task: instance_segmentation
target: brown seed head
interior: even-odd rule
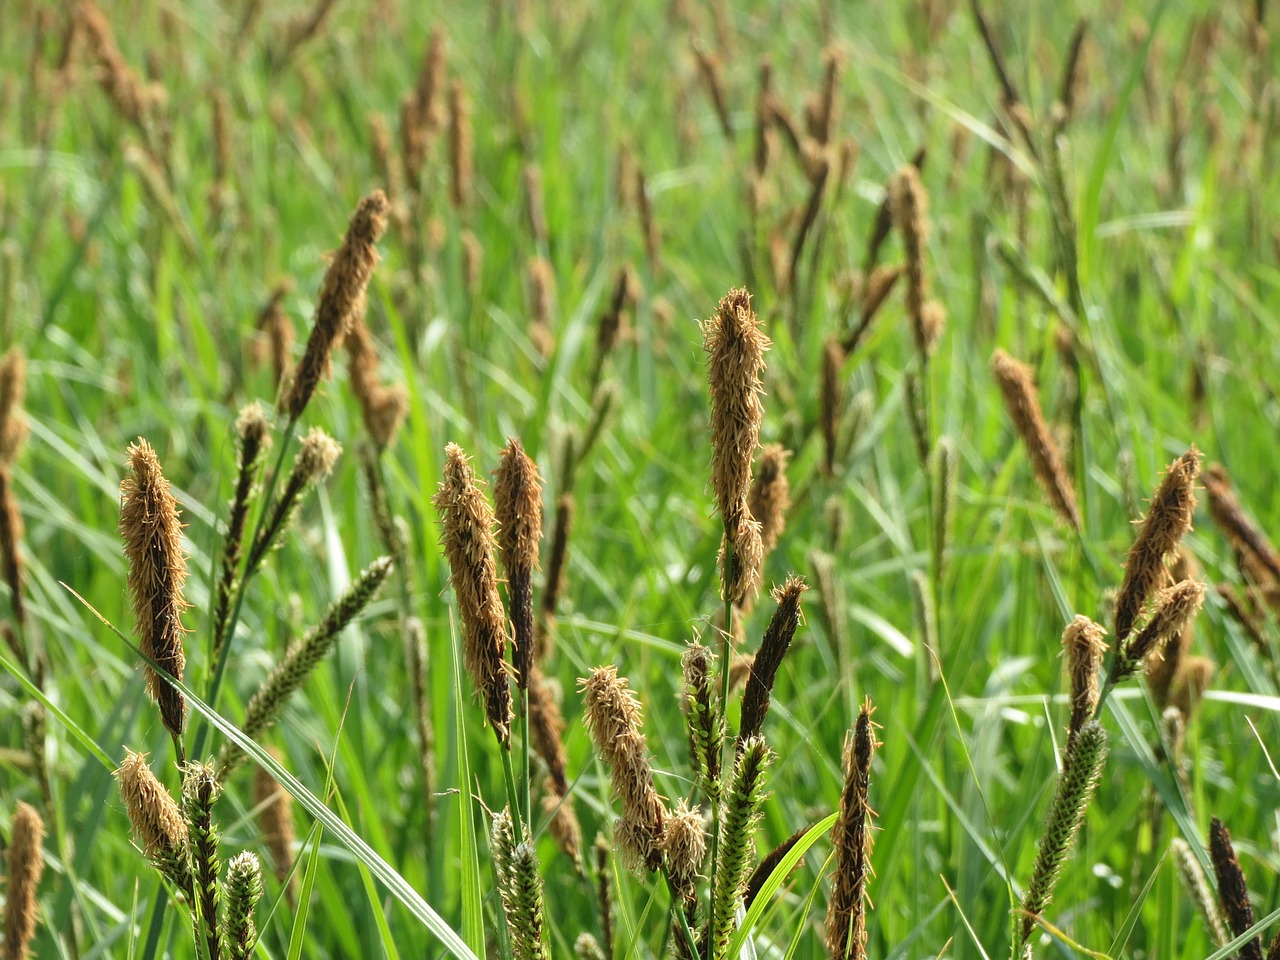
[[[1205,588],[1202,583],[1192,580],[1186,580],[1171,587],[1157,598],[1155,612],[1145,627],[1130,639],[1123,651],[1122,659],[1133,666],[1120,674],[1126,676],[1137,671],[1149,657],[1160,655],[1167,643],[1191,623],[1203,603]]]
[[[1169,705],[1177,710],[1187,723],[1192,719],[1205,691],[1209,688],[1217,669],[1216,664],[1208,658],[1199,656],[1191,656],[1184,660],[1169,695]]]
[[[1067,626],[1062,636],[1062,644],[1067,656],[1067,665],[1070,681],[1071,714],[1068,729],[1068,737],[1072,736],[1096,714],[1100,695],[1099,688],[1099,672],[1107,645],[1104,640],[1105,630],[1087,617],[1077,616]]]
[[[739,737],[739,744],[760,733],[771,701],[771,693],[778,669],[789,648],[802,617],[801,602],[803,593],[809,589],[802,577],[791,574],[783,584],[774,588],[771,595],[777,606],[771,618],[747,680],[743,697]]]
[[[21,627],[26,621],[23,582],[24,567],[20,546],[24,532],[23,521],[14,492],[10,467],[6,464],[0,464],[0,576],[9,589],[14,619]]]
[[[265,845],[270,853],[277,879],[282,883],[288,878],[294,863],[293,846],[296,839],[296,833],[292,810],[292,796],[278,784],[265,768],[258,767],[256,771],[254,785],[254,804],[258,809],[259,824]],[[289,890],[296,888],[297,880],[296,874]],[[278,751],[271,749],[272,756],[279,760]]]
[[[690,807],[682,797],[677,802],[668,821],[663,841],[667,870],[678,895],[696,895],[696,884],[707,850],[705,821],[701,810],[696,807]]]
[[[1011,419],[1028,452],[1038,480],[1058,515],[1074,528],[1079,530],[1080,522],[1074,489],[1059,449],[1044,419],[1031,368],[998,348],[992,356],[992,369],[1001,391]]]
[[[455,210],[463,210],[469,202],[472,180],[473,148],[470,106],[465,87],[460,79],[455,79],[450,87],[448,100],[451,189],[450,198]]]
[[[1249,897],[1246,880],[1233,847],[1229,831],[1218,818],[1214,817],[1211,822],[1209,851],[1217,879],[1219,898],[1233,935],[1238,937],[1254,925],[1254,913]],[[1263,960],[1261,940],[1255,937],[1241,948],[1238,955],[1241,960]]]
[[[518,684],[522,689],[528,687],[534,654],[534,626],[532,588],[532,575],[537,566],[542,529],[542,482],[536,464],[524,451],[518,439],[509,437],[509,443],[502,453],[499,467],[495,474],[494,494],[499,533],[498,541],[500,558],[506,574],[514,637],[513,664]]]
[[[182,526],[177,505],[152,446],[142,438],[128,448],[130,473],[121,484],[121,515],[119,525],[129,566],[128,585],[141,652],[171,675],[181,681],[185,664],[181,615],[188,605],[182,592],[188,569],[181,543]],[[158,704],[162,722],[175,738],[182,735],[186,704],[182,694],[168,683],[149,664],[143,667],[148,689]]]
[[[570,787],[567,778],[567,756],[563,741],[565,724],[560,707],[541,671],[535,666],[530,676],[529,689],[529,719],[531,739],[534,748],[547,766],[549,779],[558,797],[566,795]]]
[[[42,846],[44,832],[42,820],[35,808],[25,803],[19,802],[13,815],[8,854],[8,875],[4,921],[3,960],[24,960],[31,955],[27,946],[34,935],[37,919],[37,904],[36,895],[44,864]]]
[[[1153,497],[1149,511],[1129,552],[1124,578],[1117,601],[1115,616],[1115,635],[1118,644],[1127,640],[1146,602],[1161,585],[1165,572],[1165,561],[1176,550],[1182,538],[1191,528],[1195,505],[1195,483],[1200,471],[1200,453],[1194,446],[1170,465],[1164,479]]]
[[[360,406],[366,429],[378,450],[384,450],[391,445],[408,412],[408,392],[402,384],[383,385],[378,378],[378,356],[372,335],[362,319],[357,319],[346,342],[349,356],[349,372],[352,389]]]
[[[919,170],[913,165],[907,164],[899,170],[890,183],[890,203],[893,219],[903,240],[905,255],[905,270],[907,282],[906,311],[913,324],[913,333],[917,349],[923,356],[927,356],[930,343],[924,320],[924,311],[929,292],[927,276],[924,267],[924,250],[929,230],[927,207],[927,197],[919,176]]]
[[[314,427],[303,437],[293,470],[303,476],[307,483],[313,483],[328,477],[341,454],[342,446],[319,427]]]
[[[451,442],[447,447],[442,481],[433,502],[441,514],[443,532],[442,543],[451,571],[450,580],[457,598],[464,634],[464,661],[477,691],[483,695],[488,721],[503,745],[508,747],[512,702],[504,660],[507,641],[507,625],[498,591],[495,553],[494,514],[462,448]]]
[[[842,403],[840,376],[846,357],[837,337],[833,335],[828,337],[824,345],[822,365],[819,417],[824,449],[824,469],[828,476],[834,475],[837,446],[837,434]]]
[[[873,708],[868,700],[863,705],[851,736],[846,743],[844,761],[846,779],[841,801],[839,817],[833,829],[836,865],[826,919],[826,937],[829,956],[845,960],[865,960],[867,886],[870,873],[870,858],[872,842],[869,819],[871,812],[868,802],[871,760],[878,745],[871,719]]]
[[[1245,513],[1232,488],[1230,478],[1225,469],[1220,464],[1212,464],[1206,470],[1203,477],[1205,488],[1208,494],[1210,515],[1236,550],[1242,554],[1251,557],[1253,566],[1280,587],[1280,554],[1265,534]]]
[[[292,364],[292,357],[296,334],[293,323],[283,306],[283,301],[292,288],[292,280],[285,280],[275,286],[267,302],[259,313],[257,321],[257,335],[253,343],[252,358],[256,366],[270,360],[277,389],[283,387]]]
[[[127,750],[125,759],[115,772],[127,813],[146,856],[152,858],[183,857],[188,840],[188,828],[178,805],[148,767],[146,755]]]
[[[367,287],[378,259],[376,244],[385,231],[390,206],[384,191],[376,190],[361,201],[351,217],[343,244],[333,257],[323,279],[313,325],[304,356],[281,400],[280,409],[295,421],[300,417],[321,379],[328,375],[332,353],[357,316],[362,313]]]
[[[763,547],[767,555],[774,549],[785,527],[786,514],[790,506],[790,486],[786,474],[786,469],[791,453],[780,444],[764,444],[748,495],[748,507],[750,514],[760,522]]]
[[[28,426],[22,407],[25,394],[26,372],[25,356],[19,347],[12,346],[0,358],[0,466],[8,466],[15,459],[28,433]]]
[[[573,862],[578,862],[581,855],[582,845],[582,832],[571,798],[557,792],[552,781],[549,777],[544,783],[544,791],[541,803],[544,815],[547,819],[547,829],[558,847]]]

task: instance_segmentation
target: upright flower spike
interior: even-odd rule
[[[871,809],[868,800],[871,761],[878,744],[871,719],[873,708],[868,699],[861,709],[851,737],[846,744],[844,760],[846,775],[838,819],[833,829],[836,863],[831,896],[826,917],[826,939],[829,957],[833,960],[865,960],[867,886],[871,871],[872,834],[870,828]]]
[[[128,585],[141,651],[171,676],[182,681],[185,661],[181,615],[188,605],[182,592],[187,573],[186,559],[181,546],[181,524],[177,505],[152,446],[142,438],[128,448],[130,473],[122,483],[120,529],[129,566]],[[161,677],[149,663],[143,667],[149,691],[158,704],[162,723],[176,740],[182,737],[186,705],[182,694]]]
[[[293,423],[299,419],[320,381],[328,375],[332,355],[357,314],[362,311],[367,288],[378,259],[376,245],[385,231],[390,205],[384,191],[376,190],[361,201],[351,217],[343,244],[332,258],[322,282],[313,325],[303,358],[280,400],[280,409]]]
[[[615,844],[630,867],[657,871],[663,864],[663,838],[669,813],[654,785],[653,773],[644,736],[641,730],[642,712],[640,702],[629,689],[627,680],[618,676],[616,666],[597,667],[589,677],[578,681],[584,696],[584,722],[601,758],[610,766],[612,793],[622,806],[622,814],[614,828]]]
[[[927,197],[916,166],[908,163],[891,180],[889,193],[891,214],[902,237],[905,255],[907,286],[907,313],[912,322],[913,339],[920,355],[925,358],[931,353],[945,323],[945,311],[937,301],[928,300],[929,286],[924,264],[924,249],[929,230],[927,207]]]
[[[7,889],[4,918],[3,960],[26,960],[30,955],[29,944],[34,935],[37,921],[37,891],[44,865],[42,846],[44,831],[42,820],[35,808],[25,803],[19,803],[13,815],[8,853]]]
[[[1099,673],[1106,648],[1104,629],[1085,616],[1076,616],[1066,628],[1062,636],[1062,644],[1067,657],[1067,666],[1070,682],[1071,713],[1068,728],[1068,739],[1074,736],[1096,713],[1100,697],[1099,682]]]
[[[694,763],[702,791],[710,803],[718,803],[720,798],[722,751],[726,730],[723,712],[717,691],[713,689],[713,669],[715,657],[710,648],[695,640],[686,649],[681,661],[685,690],[685,708]]]
[[[299,509],[302,494],[309,488],[330,475],[342,452],[342,446],[319,427],[313,427],[303,438],[288,477],[267,518],[261,525],[253,544],[246,564],[244,577],[249,577],[257,570],[270,550],[278,545],[281,532],[286,528]]]
[[[771,595],[777,605],[771,618],[747,679],[743,697],[738,745],[761,733],[777,672],[788,650],[802,617],[801,598],[809,588],[802,578],[793,574],[784,583],[773,590]]]
[[[219,906],[221,899],[219,845],[219,832],[212,818],[212,809],[221,793],[221,787],[215,769],[202,763],[190,762],[185,768],[182,786],[182,810],[188,830],[195,909],[198,913],[197,931],[204,930],[207,935],[206,946],[208,960],[221,960],[222,942],[219,936]]]
[[[498,539],[499,553],[506,576],[513,632],[513,664],[516,682],[521,689],[528,689],[534,658],[534,619],[532,589],[532,576],[537,567],[542,528],[542,481],[535,462],[526,454],[518,439],[510,438],[495,476],[494,495],[499,532]]]
[[[1015,429],[1025,445],[1037,478],[1055,511],[1074,529],[1079,530],[1080,521],[1075,492],[1058,446],[1045,422],[1031,368],[998,348],[992,357],[991,366]]]
[[[764,355],[770,345],[751,306],[750,295],[744,288],[734,288],[720,302],[715,314],[703,325],[704,349],[708,356],[709,391],[711,400],[712,486],[725,531],[721,561],[724,598],[739,604],[753,596],[758,584],[764,549],[760,522],[751,513],[748,505],[751,482],[751,466],[757,448],[763,414],[761,373],[765,366]]]
[[[190,901],[192,893],[192,878],[190,869],[188,828],[179,806],[151,771],[145,754],[126,751],[125,759],[115,772],[128,817],[147,857]]]
[[[1256,922],[1249,897],[1246,880],[1235,853],[1229,831],[1219,819],[1215,817],[1211,820],[1209,852],[1217,879],[1219,899],[1233,936],[1241,936]],[[1255,937],[1240,948],[1239,960],[1264,960],[1260,938]]]
[[[729,942],[736,925],[736,913],[745,893],[750,863],[754,856],[754,834],[765,795],[764,790],[765,774],[773,756],[762,738],[755,737],[743,744],[737,756],[721,807],[721,834],[711,894],[711,913],[706,927],[713,957],[726,959]]]
[[[1112,671],[1113,681],[1117,682],[1145,668],[1147,657],[1160,654],[1169,641],[1191,623],[1201,607],[1205,594],[1205,585],[1193,580],[1187,580],[1174,585],[1159,596],[1157,608],[1146,625],[1138,632],[1132,635],[1117,658]]]
[[[551,960],[544,930],[543,890],[535,850],[529,840],[515,844],[510,810],[505,809],[494,817],[491,832],[491,850],[512,949],[513,960]]]
[[[791,453],[780,444],[765,444],[762,448],[757,468],[753,477],[748,496],[748,507],[752,516],[760,521],[763,547],[766,555],[774,549],[785,527],[786,513],[790,506],[790,487],[786,472]]]
[[[1149,598],[1162,584],[1166,560],[1177,548],[1182,538],[1191,528],[1196,503],[1195,484],[1200,471],[1200,453],[1193,447],[1170,465],[1151,502],[1150,509],[1128,554],[1124,578],[1115,608],[1115,637],[1119,649],[1126,650],[1125,644]]]
[[[505,663],[507,636],[506,620],[498,591],[494,531],[495,515],[482,490],[466,455],[459,445],[451,443],[447,446],[442,481],[433,502],[440,513],[443,532],[442,543],[451,571],[450,582],[457,598],[462,625],[464,662],[477,692],[483,696],[488,721],[503,747],[509,748],[512,701]]]
[[[226,880],[226,899],[227,905],[223,927],[223,937],[230,960],[250,960],[259,939],[254,917],[255,908],[263,893],[260,862],[252,852],[244,852],[228,861]]]

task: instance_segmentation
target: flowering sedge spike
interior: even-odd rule
[[[785,528],[786,514],[790,507],[790,485],[785,471],[792,453],[779,444],[772,443],[762,446],[757,468],[753,476],[748,495],[748,507],[750,514],[760,522],[763,549],[766,555],[774,549]]]
[[[216,662],[225,639],[224,633],[230,610],[230,602],[235,588],[246,524],[262,460],[262,455],[270,445],[266,415],[261,403],[253,402],[241,411],[235,424],[239,442],[236,486],[231,503],[222,552],[220,577],[216,589],[212,659]]]
[[[929,231],[926,194],[916,165],[906,164],[891,180],[889,192],[891,213],[898,230],[902,236],[905,253],[905,273],[907,282],[906,311],[912,323],[913,338],[919,355],[925,359],[931,354],[945,324],[945,311],[941,304],[928,298],[929,288],[924,263],[924,249]]]
[[[181,528],[178,507],[152,447],[142,438],[128,448],[130,473],[121,484],[121,513],[119,526],[129,567],[128,589],[134,612],[141,652],[175,679],[182,680],[185,661],[181,615],[188,605],[182,593],[187,573],[186,559],[181,546]],[[164,680],[149,663],[143,667],[149,693],[157,701],[162,722],[174,739],[181,739],[185,716],[185,699],[179,691]]]
[[[614,828],[615,846],[632,869],[643,867],[651,871],[660,869],[663,862],[662,844],[668,812],[654,785],[653,773],[641,727],[642,713],[640,702],[628,688],[627,680],[618,676],[616,666],[597,667],[590,676],[578,682],[584,696],[584,722],[601,758],[610,766],[612,793],[622,806],[622,814]]]
[[[1205,594],[1205,585],[1193,580],[1187,580],[1173,586],[1158,597],[1156,610],[1146,625],[1125,644],[1113,666],[1112,679],[1117,682],[1138,672],[1150,657],[1160,655],[1169,641],[1181,633],[1193,620],[1202,605]]]
[[[1215,944],[1220,948],[1232,939],[1223,920],[1213,891],[1210,887],[1200,863],[1185,840],[1177,836],[1170,843],[1173,852],[1178,875],[1186,891],[1196,905]]]
[[[495,513],[499,528],[498,540],[499,554],[506,577],[513,636],[513,664],[517,686],[528,689],[534,658],[534,622],[532,588],[532,576],[537,567],[542,528],[542,481],[535,462],[527,455],[517,439],[511,438],[502,453],[494,484]]]
[[[708,356],[709,391],[711,400],[712,484],[725,532],[721,556],[723,597],[739,604],[752,598],[758,585],[763,554],[761,523],[749,513],[748,500],[751,482],[751,466],[759,441],[760,426],[763,416],[761,371],[765,368],[764,355],[770,345],[751,306],[749,293],[743,288],[734,288],[720,301],[715,315],[703,324],[704,348]]]
[[[1037,478],[1058,515],[1077,531],[1080,527],[1080,519],[1074,489],[1060,451],[1044,419],[1031,368],[997,348],[992,358],[991,365],[1016,431],[1025,445]]]
[[[1107,752],[1107,735],[1105,729],[1095,720],[1084,725],[1069,743],[1030,879],[1021,904],[1023,915],[1019,930],[1019,955],[1028,959],[1032,951],[1031,937],[1036,925],[1035,921],[1049,903],[1064,862],[1070,855],[1101,774]]]
[[[547,831],[563,853],[575,864],[575,868],[581,868],[582,846],[582,834],[581,827],[575,812],[571,796],[559,794],[551,777],[546,777],[543,782],[542,811],[547,824]]]
[[[10,602],[15,623],[21,628],[26,622],[23,582],[24,565],[20,548],[24,530],[22,518],[14,492],[9,464],[0,464],[0,576],[10,591]],[[26,664],[26,656],[14,634],[14,652],[20,652],[20,661]]]
[[[378,259],[376,244],[385,231],[390,204],[382,191],[378,189],[363,199],[352,215],[343,244],[333,256],[322,282],[313,325],[303,358],[281,398],[280,408],[293,423],[299,419],[320,381],[328,374],[332,353],[363,307],[367,287]]]
[[[468,203],[471,191],[473,152],[470,103],[462,80],[455,79],[449,89],[448,103],[450,176],[450,199],[455,210],[463,211]]]
[[[1253,926],[1255,919],[1248,893],[1247,884],[1233,847],[1229,831],[1219,819],[1215,817],[1211,820],[1209,852],[1217,880],[1219,900],[1233,936],[1240,936]],[[1263,960],[1263,956],[1260,938],[1255,937],[1241,947],[1238,955],[1241,960]]]
[[[252,852],[244,852],[234,857],[228,862],[225,885],[226,908],[222,931],[228,957],[232,960],[250,960],[259,939],[254,917],[255,909],[263,894],[261,867],[257,857]]]
[[[318,427],[313,427],[304,437],[283,488],[258,532],[249,554],[244,573],[246,579],[256,571],[272,548],[279,543],[279,535],[288,525],[299,508],[302,494],[310,487],[330,475],[342,451],[341,445]]]
[[[25,356],[19,347],[10,347],[0,359],[0,466],[9,466],[17,456],[29,432],[27,420],[22,408],[25,395],[26,373]]]
[[[292,290],[292,279],[287,279],[276,284],[268,300],[258,314],[255,337],[252,344],[251,356],[255,366],[259,366],[269,360],[273,374],[273,382],[277,391],[283,388],[292,365],[292,357],[296,334],[293,323],[283,306],[284,299]]]
[[[1142,610],[1153,593],[1161,586],[1165,573],[1165,561],[1177,548],[1183,536],[1190,530],[1196,503],[1195,483],[1200,471],[1200,452],[1193,447],[1170,465],[1163,480],[1154,495],[1149,511],[1128,554],[1124,578],[1115,608],[1115,635],[1118,648],[1129,653],[1126,644]]]
[[[707,851],[706,827],[702,811],[698,806],[690,807],[682,797],[677,803],[668,822],[663,842],[666,857],[665,870],[677,902],[677,908],[684,912],[685,922],[674,919],[671,936],[676,946],[676,956],[692,960],[695,955],[685,931],[685,923],[691,929],[695,926],[698,901],[697,883]]]
[[[542,596],[535,640],[535,659],[541,660],[547,656],[551,644],[556,612],[564,584],[567,565],[567,548],[575,514],[575,501],[572,493],[563,493],[556,498],[546,579]]]
[[[870,860],[873,844],[869,818],[872,812],[868,800],[871,761],[878,746],[871,717],[874,709],[868,699],[861,708],[851,737],[846,741],[844,762],[846,775],[838,819],[833,829],[836,863],[831,896],[826,917],[826,937],[828,956],[836,960],[865,960],[867,884],[871,873]]]
[[[789,648],[802,617],[801,600],[804,592],[809,589],[803,578],[793,574],[780,586],[774,588],[770,595],[777,605],[771,618],[747,679],[743,697],[738,741],[739,747],[751,738],[760,734],[771,700],[771,693],[779,667]]]
[[[1210,515],[1232,544],[1239,552],[1252,555],[1255,559],[1255,566],[1261,568],[1276,584],[1280,586],[1280,554],[1261,529],[1247,517],[1232,488],[1230,479],[1224,468],[1217,464],[1212,464],[1204,473],[1205,488],[1208,494]]]
[[[211,817],[212,809],[221,793],[221,787],[215,769],[200,762],[190,762],[185,767],[182,786],[182,811],[188,831],[194,899],[193,910],[197,935],[206,935],[207,960],[220,960],[222,953],[219,932],[220,877],[221,867],[218,854],[219,832]]]
[[[33,806],[19,802],[12,818],[9,849],[7,854],[8,864],[6,900],[4,914],[3,960],[26,960],[30,955],[29,944],[35,933],[38,911],[36,895],[44,864],[42,845],[44,830],[41,817]]]
[[[126,751],[125,759],[115,772],[126,811],[135,833],[142,844],[143,853],[156,867],[191,903],[192,899],[192,879],[190,866],[188,829],[180,808],[149,768],[145,754]]]
[[[721,960],[727,957],[727,949],[736,924],[736,913],[744,894],[754,847],[753,837],[765,795],[764,784],[765,774],[773,756],[762,738],[756,737],[744,742],[737,755],[735,765],[721,807],[721,834],[711,896],[711,911],[707,926],[712,957]]]
[[[322,621],[289,646],[285,653],[247,704],[242,729],[246,736],[255,740],[275,723],[289,698],[305,681],[315,667],[337,643],[343,629],[369,604],[392,569],[393,561],[385,556],[376,560],[356,577],[346,590],[328,609]],[[220,756],[221,775],[223,779],[245,759],[239,746],[227,743]]]
[[[699,783],[709,802],[716,803],[720,800],[722,751],[726,730],[723,712],[719,705],[719,698],[713,687],[712,675],[715,658],[710,648],[695,640],[686,649],[681,661],[685,688],[685,703],[690,740]]]
[[[365,426],[378,451],[384,450],[393,444],[398,431],[408,413],[409,401],[408,392],[402,384],[383,385],[378,379],[378,357],[372,335],[362,317],[356,317],[352,324],[346,342],[349,358],[349,374],[353,393],[357,399]]]
[[[1103,656],[1107,646],[1104,640],[1105,630],[1087,617],[1077,616],[1066,627],[1062,636],[1062,644],[1067,657],[1067,668],[1069,676],[1071,712],[1068,728],[1069,741],[1096,714],[1100,697],[1099,677]]]
[[[567,757],[563,741],[565,723],[559,706],[542,672],[535,666],[531,672],[529,683],[529,716],[531,739],[533,746],[546,765],[548,773],[558,796],[567,796],[569,788],[567,777]]]
[[[490,837],[490,848],[494,863],[498,889],[503,905],[514,960],[550,960],[550,953],[545,939],[542,883],[538,870],[538,862],[532,842],[514,843],[513,826],[509,809],[505,809],[494,816]]]
[[[504,748],[509,748],[512,700],[505,663],[507,624],[497,585],[496,546],[494,531],[495,516],[461,447],[451,442],[446,448],[446,460],[439,489],[433,501],[441,516],[443,549],[451,571],[450,581],[457,599],[463,630],[463,660],[476,690],[484,699],[487,720]]]
[[[1170,694],[1189,655],[1194,636],[1194,620],[1187,623],[1161,647],[1148,654],[1143,669],[1153,700],[1161,712],[1169,703]],[[1178,551],[1176,561],[1169,571],[1173,583],[1197,579],[1200,572],[1191,555],[1184,544]]]

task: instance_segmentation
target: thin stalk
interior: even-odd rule
[[[724,628],[721,639],[721,689],[720,718],[727,728],[727,705],[730,688],[730,658],[732,647],[733,623],[733,606],[732,595],[728,588],[728,581],[733,562],[733,548],[731,540],[725,536],[723,564],[725,590],[724,611]],[[711,930],[714,926],[714,893],[716,881],[719,842],[721,829],[720,803],[712,803],[712,830],[710,854],[711,868],[709,910]],[[731,738],[725,735],[721,750],[721,771],[728,769],[724,762],[724,752]],[[708,936],[707,943],[710,952],[712,937]]]
[[[250,558],[246,557],[246,568],[241,574],[225,629],[223,642],[210,686],[207,701],[211,708],[216,708],[217,697],[222,685],[230,650],[247,588],[249,573],[247,566]],[[281,436],[277,457],[263,490],[252,534],[247,542],[251,544],[255,542],[267,514],[288,448],[296,427],[296,420],[290,419]],[[192,756],[201,757],[210,727],[205,722],[197,729]]]
[[[532,832],[533,826],[533,816],[531,802],[530,779],[530,762],[529,695],[527,687],[519,688],[521,711],[519,721],[522,752],[521,787],[521,798],[524,805],[524,814]]]
[[[668,873],[664,869],[663,874],[671,900],[671,913],[679,919],[679,926],[690,948],[690,956],[694,957],[698,955],[696,938],[689,924],[684,908]]]
[[[509,806],[516,813],[512,818],[515,844],[523,843],[523,827],[518,805],[518,795],[510,748],[500,745]]]

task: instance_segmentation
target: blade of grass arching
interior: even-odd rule
[[[977,934],[963,910],[951,887],[947,882],[945,876],[939,876],[947,892],[948,897],[953,904],[960,919],[983,960],[991,960],[982,944]]]
[[[201,715],[212,729],[220,733],[243,751],[247,757],[264,769],[349,851],[366,865],[387,888],[441,943],[457,960],[478,960],[478,956],[400,874],[328,808],[325,803],[277,762],[261,747],[224,717],[210,707],[186,685],[166,673],[161,666],[147,656],[89,603],[64,584],[65,588],[71,592],[138,657],[152,666],[159,676],[183,694],[190,708]]]
[[[804,919],[812,915],[814,902],[818,893],[822,886],[822,879],[826,874],[835,856],[834,849],[828,856],[816,877],[797,918],[793,918],[794,933],[783,960],[792,960],[802,938],[807,929]]]
[[[484,927],[478,845],[472,797],[472,780],[467,747],[464,709],[467,699],[462,680],[457,633],[451,606],[450,611],[450,629],[455,707],[455,747],[458,755],[460,791],[460,828],[462,883],[462,938],[477,956],[484,956]]]
[[[1081,247],[1080,265],[1087,270],[1091,266],[1095,234],[1099,219],[1102,189],[1120,127],[1133,94],[1139,83],[1162,17],[1168,5],[1168,0],[1159,0],[1146,21],[1147,33],[1142,45],[1130,62],[1128,71],[1116,98],[1109,120],[1096,150],[1081,204],[1079,240]]]
[[[806,831],[765,880],[730,942],[727,956],[737,958],[755,926],[767,909],[772,898],[811,846],[834,826],[839,814],[835,812],[822,819]]]
[[[399,954],[394,942],[384,911],[380,906],[376,888],[372,876],[364,864],[358,862],[358,868],[365,891],[378,931],[384,954],[390,960],[399,960]],[[333,796],[343,820],[349,823],[351,819],[340,791],[335,791]]]
[[[1106,953],[1110,956],[1123,956],[1130,937],[1140,917],[1142,908],[1160,873],[1163,864],[1167,856],[1167,848],[1156,864],[1132,906]]]
[[[319,845],[323,835],[323,826],[319,823],[314,823],[300,851],[300,855],[307,856],[307,863],[298,900],[298,906],[290,933],[287,956],[289,960],[300,960],[303,947],[313,890],[320,860]]]
[[[60,709],[31,681],[27,678],[23,669],[0,652],[0,666],[13,677],[28,695],[42,703],[50,715],[65,727],[82,746],[109,771],[114,772],[116,765],[102,748],[85,731]]]
[[[1250,928],[1210,955],[1204,960],[1224,960],[1238,953],[1241,946],[1258,936],[1273,924],[1280,916],[1280,907],[1259,920]]]

